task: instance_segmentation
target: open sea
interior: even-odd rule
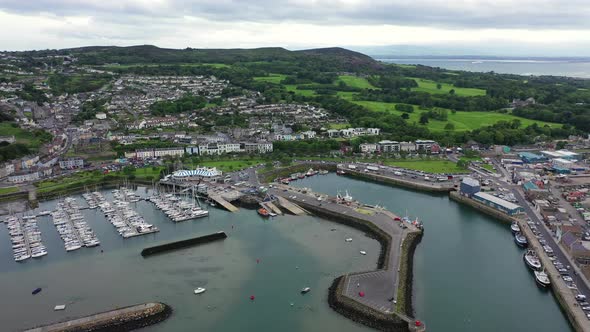
[[[428,57],[422,58],[413,58],[380,57],[375,60],[391,63],[404,64],[412,65],[417,64],[454,70],[460,70],[476,72],[488,72],[493,71],[497,73],[525,75],[542,75],[563,76],[583,78],[590,78],[590,59],[581,58],[577,59],[541,58],[530,59],[514,58],[447,58],[432,58]]]

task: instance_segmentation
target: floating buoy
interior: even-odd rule
[[[415,321],[415,326],[420,327],[418,326],[422,326],[422,322],[418,320]]]
[[[360,291],[359,294],[360,297],[364,297],[365,295],[366,294],[362,291]]]
[[[253,296],[252,294],[250,297],[250,300],[254,300],[255,298],[254,294]]]
[[[256,262],[259,263],[261,261],[258,259],[256,259]]]

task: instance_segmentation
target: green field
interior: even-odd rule
[[[356,88],[365,89],[377,89],[373,85],[369,83],[369,81],[365,78],[360,77],[351,75],[340,75],[335,83],[337,84],[340,82],[344,82],[347,86]]]
[[[148,67],[169,66],[178,66],[189,67],[204,66],[208,66],[216,68],[223,68],[230,67],[230,65],[219,63],[137,63],[133,64],[110,64],[102,66],[98,66],[107,69],[111,70],[120,69],[125,69],[137,67]]]
[[[510,121],[517,119],[521,121],[523,128],[532,124],[536,123],[540,126],[548,125],[552,127],[560,127],[560,124],[527,119],[508,114],[489,112],[457,112],[454,114],[448,109],[448,121],[441,121],[430,119],[426,126],[433,131],[443,131],[447,123],[452,123],[455,127],[454,131],[465,131],[477,129],[483,126],[493,125],[499,121]],[[352,101],[373,111],[386,112],[402,116],[402,112],[395,110],[395,103],[390,103],[370,101]],[[414,112],[409,114],[408,122],[413,123],[419,123],[420,114],[425,110],[419,110],[418,106],[414,106]]]
[[[286,78],[286,75],[280,74],[270,74],[267,76],[256,77],[252,78],[256,81],[259,81],[268,82],[276,84],[280,84],[280,82]]]
[[[337,130],[349,128],[351,126],[347,123],[330,123],[328,127],[328,129],[335,129]]]
[[[384,163],[387,165],[409,169],[423,171],[429,173],[464,173],[469,171],[467,169],[458,167],[455,163],[447,160],[420,160],[418,161],[385,161]]]
[[[27,145],[30,148],[37,148],[43,144],[38,138],[34,137],[32,133],[17,126],[16,128],[11,125],[11,123],[3,122],[0,125],[0,135],[5,136],[15,136],[16,142]]]
[[[0,188],[0,195],[4,195],[14,193],[19,191],[21,190],[17,187],[3,187],[5,188]]]
[[[486,95],[486,91],[482,89],[472,88],[465,88],[455,87],[451,84],[441,83],[441,89],[437,89],[437,82],[429,80],[419,78],[415,78],[407,77],[415,80],[418,84],[418,88],[412,88],[412,91],[418,91],[425,92],[433,94],[448,94],[450,90],[454,89],[457,96],[471,97],[474,96],[482,96]]]

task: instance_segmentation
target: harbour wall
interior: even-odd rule
[[[328,291],[328,304],[333,310],[346,317],[356,322],[381,331],[402,332],[409,332],[409,324],[394,314],[387,314],[379,312],[371,308],[349,298],[343,295],[343,289],[345,282],[345,276],[340,276],[334,280]]]
[[[178,241],[172,242],[146,248],[141,251],[141,255],[145,257],[165,252],[207,243],[227,238],[226,232],[218,232],[211,234],[207,235]]]
[[[301,172],[305,172],[312,168],[315,170],[326,170],[334,172],[336,171],[336,164],[307,163],[299,163],[287,167],[274,169],[267,172],[263,172],[258,175],[261,180],[259,181],[266,183],[274,181],[274,179],[281,177],[285,177],[295,173]]]
[[[24,332],[124,332],[149,326],[160,322],[168,318],[172,312],[172,308],[165,303],[155,302],[151,302],[117,309],[71,320],[43,326],[27,330]]]
[[[337,213],[324,209],[319,208],[313,205],[302,202],[297,202],[297,204],[306,210],[314,213],[319,216],[334,222],[346,225],[366,233],[366,235],[377,240],[380,244],[381,249],[377,264],[377,269],[388,269],[387,265],[391,244],[391,237],[371,222],[351,216]]]
[[[400,318],[397,313],[387,314],[377,311],[343,295],[341,284],[346,280],[346,276],[337,277],[330,288],[328,302],[335,311],[357,322],[382,331],[409,331],[411,318],[413,314],[412,301],[413,257],[416,247],[422,239],[423,231],[409,232],[403,242],[400,260],[400,270],[398,274],[399,281],[398,286],[398,312],[403,313],[404,319]],[[380,244],[381,249],[377,263],[377,270],[383,269],[395,271],[394,267],[387,266],[391,249],[391,237],[378,227],[368,221],[348,215],[336,213],[304,202],[299,201],[298,204],[307,210],[325,219],[352,227],[364,232],[368,236],[377,240]]]
[[[341,169],[344,171],[346,175],[376,182],[390,184],[415,190],[420,191],[435,192],[447,192],[455,190],[452,186],[442,186],[431,184],[416,182],[394,177],[385,176],[369,172],[363,172],[356,170],[345,169]]]

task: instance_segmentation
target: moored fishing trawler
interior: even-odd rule
[[[515,233],[517,233],[521,231],[519,225],[515,222],[513,222],[510,227],[512,232]]]
[[[519,247],[523,247],[523,248],[528,246],[528,242],[524,234],[518,232],[514,234],[514,238],[516,243]]]
[[[542,267],[541,263],[537,255],[534,250],[530,249],[523,255],[523,258],[527,266],[531,269],[537,271],[535,270],[540,270]]]
[[[534,271],[535,277],[535,279],[538,285],[539,285],[542,287],[546,287],[550,286],[550,280],[546,272],[544,270],[542,271]]]

